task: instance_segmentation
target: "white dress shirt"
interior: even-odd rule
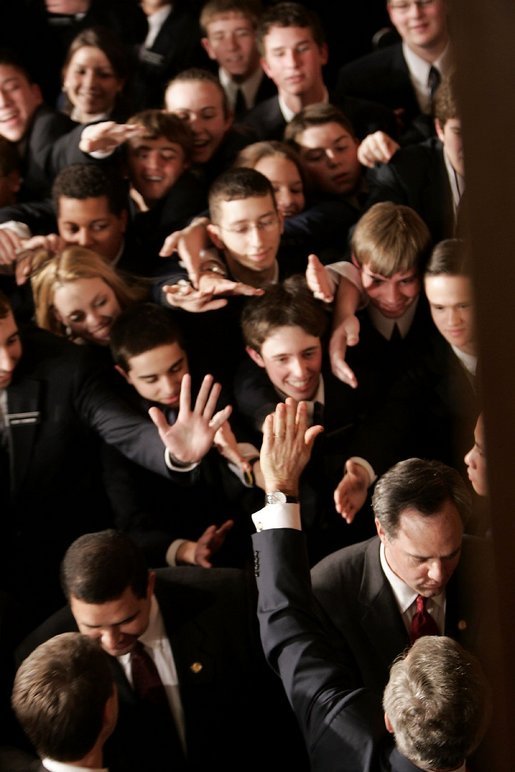
[[[255,72],[242,82],[236,82],[223,68],[219,68],[219,80],[226,93],[229,104],[233,111],[235,108],[238,90],[242,91],[247,109],[250,110],[255,104],[257,93],[264,75],[263,70],[259,66]]]
[[[431,63],[419,57],[406,43],[402,43],[403,53],[409,72],[411,82],[413,86],[420,109],[425,114],[431,114],[431,97],[428,85],[429,72],[432,66],[435,67],[442,76],[446,75],[452,67],[452,59],[450,45],[448,44],[440,56]]]

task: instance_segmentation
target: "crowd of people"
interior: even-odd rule
[[[248,0],[43,0],[25,0],[0,11],[0,484],[4,528],[0,551],[0,770],[139,770],[261,769],[266,765],[355,772],[484,769],[490,647],[486,644],[497,610],[483,588],[491,567],[488,492],[474,304],[467,230],[464,160],[447,0],[379,0],[364,20],[356,9],[354,42],[339,46],[337,4]]]

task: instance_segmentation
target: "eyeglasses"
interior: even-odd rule
[[[414,5],[421,9],[429,7],[435,3],[435,0],[401,0],[398,2],[389,2],[390,9],[394,10],[401,14],[407,13],[411,8]]]
[[[220,225],[220,229],[237,235],[246,236],[250,234],[255,228],[259,231],[270,231],[276,227],[279,221],[277,215],[271,215],[254,222],[246,222],[236,226],[233,228],[227,228]]]

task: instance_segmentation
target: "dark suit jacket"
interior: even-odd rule
[[[420,141],[434,135],[434,126],[428,117],[421,114],[402,49],[402,43],[397,43],[377,50],[344,65],[339,71],[336,92],[338,101],[348,96],[369,100],[383,104],[399,116],[399,132],[402,145]]]
[[[368,177],[370,193],[367,203],[367,208],[380,201],[388,201],[409,206],[417,212],[428,226],[434,243],[455,236],[455,219],[451,189],[443,155],[443,145],[438,139],[434,138],[419,144],[399,149],[388,164],[382,164],[370,170]]]
[[[339,97],[335,95],[331,99],[332,103],[343,111],[350,121],[358,138],[361,139],[371,132],[381,130],[392,136],[397,137],[397,127],[392,113],[381,104],[346,96]],[[243,123],[251,127],[260,140],[282,140],[286,122],[280,109],[278,96],[274,96],[256,105],[245,117]]]
[[[409,638],[390,586],[381,569],[379,557],[380,538],[375,537],[367,541],[344,548],[325,558],[312,570],[313,592],[325,617],[327,629],[341,649],[347,661],[351,663],[355,687],[363,686],[381,691],[387,683],[389,668],[394,658],[409,645]],[[488,622],[484,617],[486,603],[484,573],[490,570],[490,559],[487,543],[465,535],[459,564],[447,586],[445,633],[459,641],[466,648],[477,651],[481,646],[482,636],[488,634]]]
[[[159,108],[163,105],[165,85],[181,71],[194,66],[205,66],[206,58],[200,44],[200,32],[197,15],[191,12],[187,3],[178,2],[165,20],[150,48],[139,47],[137,67],[134,82],[135,102],[138,109]]]
[[[258,771],[274,751],[274,722],[281,716],[288,728],[288,714],[280,713],[285,707],[275,680],[270,680],[259,644],[255,614],[255,589],[250,575],[235,569],[202,569],[181,567],[158,570],[155,592],[172,649],[177,670],[184,713],[188,754],[187,770],[223,769],[240,772],[243,754],[247,756],[244,768]],[[180,760],[164,759],[152,743],[152,727],[147,725],[144,708],[135,696],[118,661],[112,657],[112,666],[120,701],[119,722],[105,749],[105,757],[111,772],[161,772],[165,769],[182,768]],[[39,644],[58,633],[77,629],[70,610],[66,607],[49,619],[28,637],[18,650],[18,660],[22,661]],[[260,726],[260,743],[255,743],[256,726]]]
[[[342,772],[413,772],[418,769],[394,748],[392,737],[385,729],[380,693],[357,687],[354,672],[355,664],[332,646],[317,615],[317,608],[312,594],[303,533],[290,529],[271,529],[254,535],[255,564],[259,593],[258,611],[264,650],[271,665],[281,676],[286,693],[292,705],[306,743],[313,772],[325,772],[334,768]]]
[[[111,521],[103,484],[99,456],[99,435],[138,462],[167,476],[163,447],[154,426],[124,404],[110,387],[87,350],[41,330],[27,330],[22,338],[23,353],[7,391],[8,418],[10,434],[10,491],[4,491],[2,506],[3,511],[1,577],[5,587],[24,603],[28,615],[34,613],[39,621],[61,605],[62,597],[58,588],[58,568],[65,549],[80,534],[109,526]]]

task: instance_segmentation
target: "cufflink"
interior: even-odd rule
[[[193,662],[190,666],[190,671],[194,674],[199,674],[203,669],[203,664],[199,662]]]

